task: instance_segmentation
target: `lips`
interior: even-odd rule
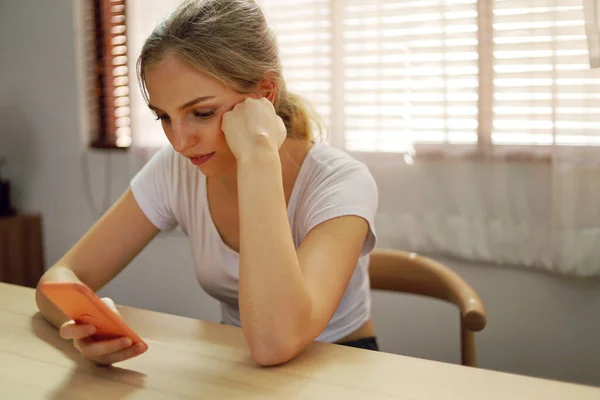
[[[190,161],[195,165],[201,165],[205,163],[211,159],[214,156],[215,152],[214,152],[207,154],[203,155],[190,157]]]

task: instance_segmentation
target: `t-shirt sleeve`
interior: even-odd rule
[[[327,220],[347,215],[353,215],[361,217],[368,222],[369,230],[360,256],[368,254],[373,250],[376,244],[376,237],[374,221],[378,205],[378,191],[376,183],[367,167],[363,164],[356,162],[330,174],[315,186],[306,204],[305,223],[305,233],[309,231],[319,224]]]
[[[175,153],[171,146],[167,145],[158,151],[142,168],[134,177],[131,181],[130,186],[135,199],[144,213],[153,224],[160,230],[173,230],[177,225],[177,221],[173,212],[173,199],[175,195],[175,181],[171,178],[176,168],[176,162]]]

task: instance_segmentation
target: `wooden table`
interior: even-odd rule
[[[596,388],[526,377],[395,355],[320,343],[315,343],[301,355],[284,366],[269,368],[258,367],[251,359],[241,329],[128,307],[119,307],[125,319],[149,343],[149,350],[141,356],[110,367],[99,367],[81,358],[69,342],[59,338],[57,331],[38,314],[32,289],[0,283],[0,399],[74,398],[97,399],[172,399],[176,398],[227,399],[341,399],[345,400],[410,399],[458,399],[462,400],[515,399],[571,400],[600,399],[600,388]]]

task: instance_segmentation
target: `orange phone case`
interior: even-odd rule
[[[89,287],[81,283],[71,282],[47,282],[39,285],[39,289],[60,309],[68,316],[75,321],[79,323],[91,324],[96,327],[97,332],[91,337],[98,340],[106,340],[124,336],[130,338],[133,344],[144,343],[142,339],[113,311],[105,304],[101,300]]]

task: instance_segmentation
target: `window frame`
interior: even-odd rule
[[[127,34],[126,13],[127,7],[126,0],[86,0],[84,20],[90,22],[87,27],[85,48],[88,73],[88,88],[91,125],[90,139],[87,145],[92,149],[117,150],[127,150],[131,144],[131,138],[130,101],[129,97],[130,83],[127,58]]]

